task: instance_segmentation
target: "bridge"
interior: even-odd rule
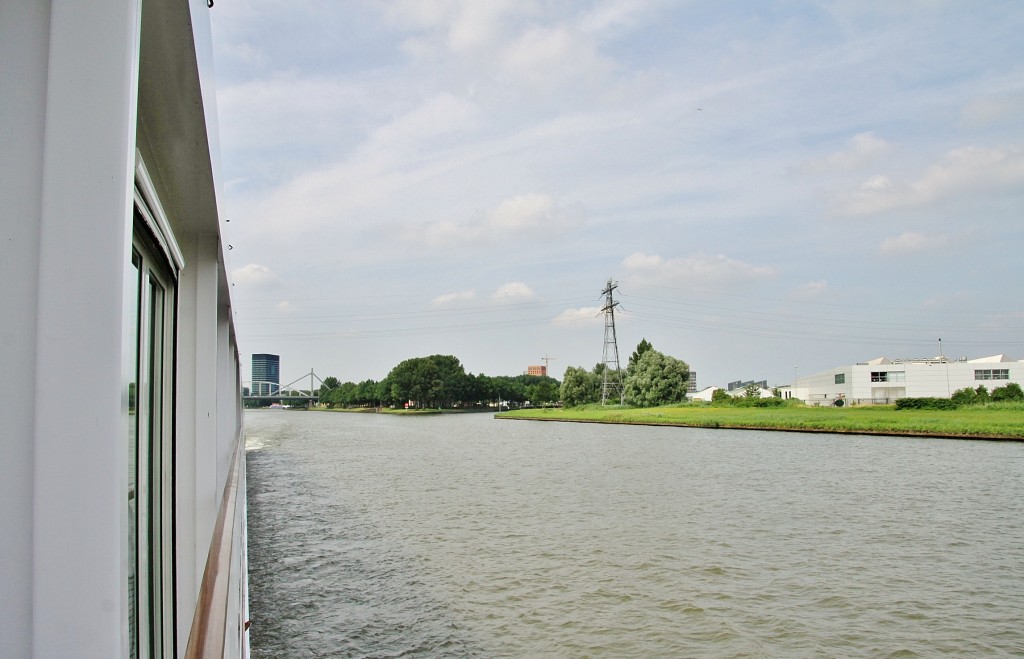
[[[243,396],[243,401],[285,401],[294,402],[299,401],[318,402],[319,398],[318,388],[314,387],[314,380],[320,384],[320,388],[324,387],[323,380],[311,369],[309,373],[301,376],[292,382],[282,385],[274,382],[264,381],[251,381],[248,386],[249,394]],[[309,377],[309,389],[294,388],[301,382],[305,384],[305,379]]]

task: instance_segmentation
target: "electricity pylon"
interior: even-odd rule
[[[620,406],[624,401],[624,390],[620,366],[615,325],[614,309],[619,304],[613,300],[613,293],[618,284],[609,279],[602,294],[606,297],[602,309],[605,319],[603,362],[605,366],[603,373],[601,402],[604,406],[609,399],[617,395]]]

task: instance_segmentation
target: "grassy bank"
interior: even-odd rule
[[[964,408],[953,410],[897,410],[890,406],[863,406],[838,409],[805,406],[765,408],[720,407],[688,405],[675,407],[637,408],[603,408],[598,406],[564,409],[533,409],[500,413],[497,418],[697,427],[782,430],[795,431],[903,435],[1024,440],[1024,406],[1016,405]]]

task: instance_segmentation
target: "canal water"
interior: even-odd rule
[[[248,411],[246,417],[253,657],[877,657],[1024,655],[1024,444],[972,441],[574,424],[497,420],[488,414],[420,417],[314,412]]]

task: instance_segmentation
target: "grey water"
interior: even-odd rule
[[[598,425],[497,420],[488,414],[420,417],[318,412],[248,411],[246,418],[252,656],[257,657],[805,657],[1024,656],[1024,443]]]

